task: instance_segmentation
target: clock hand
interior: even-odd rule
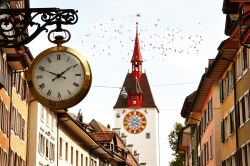
[[[62,76],[60,75],[62,75],[67,71],[73,67],[74,66],[71,66],[69,67],[58,75]]]
[[[56,74],[56,77],[52,79],[52,81],[56,81],[54,80],[61,77],[65,79],[67,78],[63,76],[62,76],[65,72],[72,68],[72,66],[69,67],[65,70],[59,74]]]

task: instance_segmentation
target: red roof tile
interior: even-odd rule
[[[110,132],[91,132],[92,135],[96,141],[101,142],[111,142],[114,136],[114,133]]]

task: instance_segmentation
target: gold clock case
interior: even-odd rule
[[[56,46],[47,49],[40,53],[33,61],[30,67],[29,66],[27,81],[28,79],[28,85],[32,94],[38,102],[39,102],[43,105],[49,108],[56,109],[62,109],[69,108],[77,104],[84,99],[87,94],[88,93],[91,86],[92,80],[92,76],[91,69],[87,60],[76,50],[68,47],[62,46]],[[55,52],[59,52],[57,51],[66,52],[67,52],[78,58],[84,70],[84,78],[82,86],[77,94],[76,94],[70,98],[65,100],[56,101],[48,99],[40,94],[36,89],[34,86],[33,82],[34,78],[34,69],[40,60],[42,59],[49,54]]]

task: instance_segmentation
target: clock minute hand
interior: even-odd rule
[[[71,66],[69,67],[58,75],[62,76],[66,71],[67,71],[73,67],[74,66]]]
[[[69,67],[65,70],[59,74],[56,74],[56,77],[52,79],[52,81],[56,81],[54,80],[61,77],[65,79],[67,78],[63,76],[62,75],[71,68],[73,67],[71,66]]]

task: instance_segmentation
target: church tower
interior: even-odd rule
[[[146,163],[147,166],[159,166],[159,113],[158,109],[154,101],[149,84],[146,73],[142,73],[142,65],[143,61],[140,48],[138,29],[138,23],[136,23],[136,33],[134,49],[133,55],[131,60],[132,66],[132,71],[126,75],[123,85],[115,105],[114,107],[115,117],[115,128],[120,128],[121,130],[122,136],[127,136],[126,145],[132,154],[139,155],[139,163]]]

